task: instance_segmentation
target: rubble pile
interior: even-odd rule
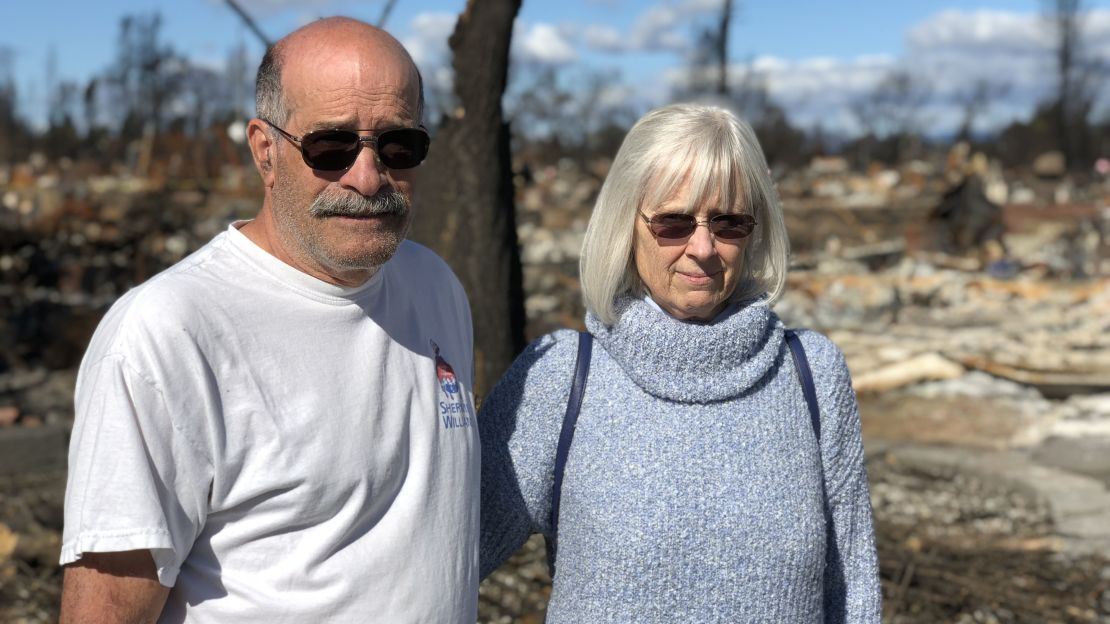
[[[584,310],[579,296],[578,261],[590,212],[601,186],[608,163],[601,163],[592,171],[582,171],[576,162],[570,159],[562,159],[555,165],[541,168],[518,185],[517,202],[517,228],[523,272],[528,338],[532,339],[559,328],[574,327],[582,328]]]
[[[893,389],[895,381],[876,378],[876,372],[889,365],[920,359],[924,353],[939,356],[922,364],[925,371],[930,363],[938,375],[956,370],[942,363],[958,364],[1033,386],[1051,396],[1066,396],[1087,388],[1110,388],[1110,278],[1080,283],[1062,283],[1031,279],[998,280],[981,274],[938,269],[907,257],[896,269],[878,273],[832,274],[819,271],[792,273],[779,312],[790,323],[828,331],[848,354],[859,391],[877,391]],[[913,383],[912,376],[898,385]]]
[[[902,445],[940,444],[970,454],[1007,452],[1110,485],[1110,323],[1110,183],[1104,179],[1072,181],[1048,157],[1032,172],[1008,172],[978,156],[956,150],[945,162],[918,161],[856,173],[838,157],[816,159],[809,167],[776,173],[792,244],[792,266],[785,295],[775,306],[786,325],[823,330],[844,350],[860,401],[871,474],[888,622],[1099,621],[1110,616],[1110,570],[1096,548],[1080,554],[1062,547],[1060,530],[1044,499],[962,471],[901,464]],[[206,187],[86,169],[81,164],[37,160],[0,171],[0,439],[23,453],[0,451],[0,621],[48,622],[56,618],[64,450],[53,462],[35,463],[35,443],[64,440],[71,418],[74,371],[100,315],[121,294],[210,239],[233,219],[257,210],[257,189],[243,188],[251,176],[231,175]],[[581,328],[584,312],[579,291],[578,259],[587,221],[609,164],[566,160],[531,169],[517,179],[517,211],[529,339],[562,327]],[[481,622],[541,622],[550,587],[541,539],[534,539],[481,586]]]
[[[214,195],[196,188],[174,188],[154,180],[121,176],[89,175],[64,161],[52,167],[36,161],[0,173],[0,203],[0,424],[62,424],[68,422],[72,399],[62,388],[72,388],[72,374],[102,313],[125,291],[185,256],[219,232],[233,218],[254,209],[255,199],[245,192]]]

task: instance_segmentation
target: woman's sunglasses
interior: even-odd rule
[[[325,171],[342,171],[353,165],[363,144],[372,145],[383,165],[391,169],[408,169],[418,166],[427,156],[430,143],[429,134],[422,128],[404,128],[388,130],[372,136],[362,136],[356,130],[329,129],[310,132],[301,137],[296,137],[269,121],[263,120],[290,141],[299,147],[305,164],[314,170]]]
[[[640,217],[644,220],[652,234],[659,239],[676,241],[689,238],[694,232],[699,224],[706,224],[715,238],[727,241],[736,241],[747,237],[752,234],[757,223],[751,214],[725,214],[717,215],[706,220],[699,220],[692,215],[680,213],[667,213],[657,214],[650,217],[638,210]]]

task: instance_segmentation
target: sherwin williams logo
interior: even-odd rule
[[[435,354],[435,363],[437,379],[441,390],[441,396],[438,402],[439,414],[446,429],[452,429],[472,426],[472,419],[466,405],[466,401],[457,378],[451,366],[441,354],[438,346],[434,341],[430,341]]]
[[[449,395],[454,395],[458,393],[459,389],[458,383],[453,370],[447,362],[441,357],[437,357],[437,375],[440,384],[445,393]]]

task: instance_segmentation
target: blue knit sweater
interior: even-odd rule
[[[820,454],[779,319],[763,301],[735,307],[710,324],[682,323],[642,300],[627,297],[617,301],[619,320],[609,328],[588,314],[587,325],[596,341],[579,421],[565,471],[558,534],[558,565],[547,615],[548,623],[619,622],[880,622],[880,588],[857,405],[842,354],[827,338],[814,332],[799,332],[815,378],[821,421]],[[549,518],[555,454],[576,356],[577,333],[563,330],[538,339],[523,352],[484,402],[479,417],[482,446],[481,569],[484,578],[536,531],[551,536]],[[825,495],[832,523],[827,529]]]

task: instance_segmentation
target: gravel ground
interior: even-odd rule
[[[876,457],[869,465],[884,597],[884,621],[894,624],[973,623],[1110,622],[1110,562],[1095,558],[1059,555],[1048,508],[1043,503],[949,470],[923,471],[900,466],[893,457]]]
[[[42,473],[0,477],[0,624],[43,624],[57,621],[61,581],[61,571],[57,564],[62,524],[62,507],[66,473],[59,471]]]

